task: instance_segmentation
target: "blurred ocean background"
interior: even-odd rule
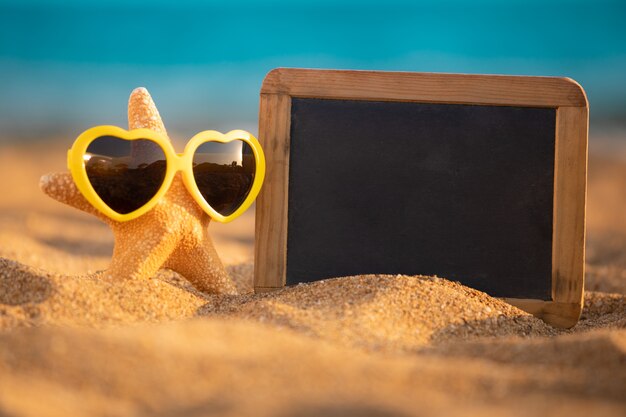
[[[0,141],[35,141],[68,136],[68,143],[85,128],[100,124],[126,125],[126,106],[129,93],[137,86],[148,87],[172,136],[186,138],[203,129],[229,130],[240,127],[256,133],[259,89],[266,73],[274,67],[295,67],[559,76],[574,77],[586,90],[590,101],[592,137],[626,129],[626,0],[565,1],[561,0],[413,0],[352,0],[278,1],[120,0],[102,1],[54,0],[0,0]]]

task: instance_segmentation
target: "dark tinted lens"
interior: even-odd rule
[[[249,145],[241,141],[234,141],[225,144],[213,142],[208,142],[201,145],[196,151],[193,158],[193,170],[195,181],[202,195],[212,208],[222,215],[227,216],[233,213],[247,197],[252,185],[256,169],[254,156]]]
[[[87,175],[91,184],[101,199],[112,209],[121,214],[127,214],[143,206],[156,194],[163,182],[166,170],[166,160],[164,152],[155,142],[145,139],[140,139],[131,141],[107,136],[97,138],[90,144],[84,157]]]

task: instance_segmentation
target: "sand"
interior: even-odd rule
[[[36,184],[41,173],[64,170],[64,147],[46,144],[47,153],[37,152],[39,145],[13,145],[1,147],[0,153],[0,213],[0,416],[112,415],[189,416],[212,415],[237,416],[323,416],[588,415],[626,415],[626,169],[625,159],[592,154],[590,165],[587,265],[585,307],[579,324],[570,330],[555,329],[521,310],[483,293],[437,277],[368,275],[326,280],[265,294],[252,294],[254,211],[227,225],[212,224],[210,228],[218,249],[241,294],[236,296],[216,296],[199,293],[181,276],[166,269],[148,281],[109,281],[99,272],[107,267],[112,251],[112,235],[106,226],[85,214],[56,203],[39,192]]]

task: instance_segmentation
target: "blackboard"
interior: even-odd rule
[[[280,69],[268,74],[262,88],[259,136],[268,160],[268,176],[257,205],[255,288],[259,292],[302,282],[361,274],[438,275],[505,299],[563,328],[575,323],[580,312],[584,266],[584,206],[586,175],[587,105],[583,90],[574,81],[560,78]]]
[[[401,102],[307,99],[292,100],[288,214],[287,267],[286,284],[292,284],[334,277],[373,273],[382,274],[435,275],[457,281],[496,296],[549,300],[551,296],[554,134],[556,111],[549,108],[525,108]]]

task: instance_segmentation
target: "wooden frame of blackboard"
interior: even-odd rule
[[[552,301],[506,297],[506,301],[558,327],[572,327],[577,321],[582,309],[584,281],[586,180],[587,169],[588,101],[581,86],[569,78],[366,71],[322,70],[287,68],[277,68],[268,73],[263,82],[260,95],[259,138],[265,152],[267,167],[265,184],[256,202],[256,221],[254,285],[257,292],[271,291],[284,287],[286,280],[288,199],[291,105],[292,98],[383,101],[552,108],[556,109],[552,262]]]

